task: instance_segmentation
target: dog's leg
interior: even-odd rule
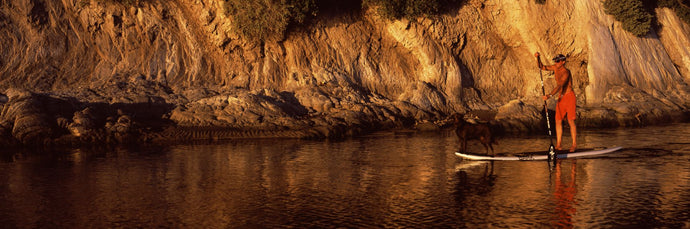
[[[483,136],[482,135],[479,139],[479,140],[483,146],[484,146],[486,151],[486,155],[489,155],[489,149],[490,143],[488,141],[489,139]]]
[[[460,137],[458,140],[458,151],[459,153],[463,153],[462,150],[462,140]]]
[[[489,145],[491,148],[492,154],[495,155],[495,153],[492,145],[495,144],[499,145],[498,144],[498,141],[493,136],[490,138]]]

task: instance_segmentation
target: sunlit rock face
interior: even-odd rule
[[[291,30],[283,40],[272,42],[253,42],[241,36],[225,12],[223,0],[192,0],[144,1],[140,4],[122,4],[117,1],[83,0],[17,0],[0,2],[0,93],[17,88],[70,101],[71,106],[64,111],[41,110],[45,115],[40,119],[60,128],[51,113],[70,114],[91,107],[108,107],[102,116],[118,117],[114,110],[124,109],[139,126],[146,126],[151,119],[160,124],[146,130],[159,133],[165,127],[218,127],[230,131],[253,131],[242,136],[337,137],[443,119],[451,114],[485,110],[493,111],[496,124],[512,131],[531,130],[541,122],[541,84],[534,53],[540,52],[546,65],[558,52],[569,56],[566,66],[573,72],[575,91],[578,99],[580,126],[638,125],[687,116],[690,94],[690,26],[668,9],[657,9],[659,28],[644,37],[637,37],[621,29],[621,24],[605,13],[599,0],[548,0],[543,6],[530,1],[496,0],[471,0],[449,9],[438,17],[395,20],[384,19],[374,11],[334,13],[326,11],[307,26]],[[553,74],[542,72],[547,90],[554,86]],[[157,137],[195,136],[174,130]],[[13,122],[3,119],[2,128],[11,130]],[[49,133],[80,133],[78,128]],[[12,106],[11,100],[3,105]]]

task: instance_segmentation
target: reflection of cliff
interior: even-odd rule
[[[239,37],[224,12],[222,0],[203,0],[145,1],[139,5],[125,6],[114,1],[76,0],[55,1],[39,0],[3,1],[0,13],[0,94],[10,87],[21,87],[79,100],[85,106],[90,103],[142,103],[170,104],[175,107],[165,116],[181,126],[208,126],[240,128],[299,130],[312,127],[316,133],[297,136],[358,134],[358,131],[346,132],[343,127],[359,127],[369,129],[413,124],[415,120],[434,120],[453,112],[482,109],[499,111],[497,119],[507,122],[535,122],[539,117],[539,81],[532,54],[538,50],[548,57],[562,52],[570,57],[568,65],[575,75],[575,87],[581,107],[590,112],[581,112],[582,125],[598,125],[602,119],[615,125],[652,122],[688,110],[690,75],[690,26],[680,20],[669,9],[657,9],[660,29],[643,38],[636,37],[622,30],[617,22],[604,13],[599,0],[569,1],[549,1],[543,6],[530,1],[473,0],[437,18],[391,21],[381,18],[373,11],[345,13],[324,16],[309,26],[292,32],[282,41],[259,44],[248,42]]]
[[[437,214],[439,209],[452,203],[452,196],[447,191],[454,188],[448,181],[449,170],[455,163],[444,154],[436,153],[432,155],[409,150],[420,146],[434,152],[448,151],[446,138],[405,138],[395,140],[366,139],[334,143],[261,140],[218,145],[182,146],[162,151],[137,148],[101,151],[77,150],[53,158],[37,157],[33,161],[26,157],[8,166],[0,165],[0,179],[9,189],[0,188],[0,200],[9,200],[0,207],[0,220],[15,219],[9,225],[32,227],[51,225],[58,227],[187,227],[222,228],[233,227],[279,227],[287,225],[298,227],[380,227],[423,226],[427,222],[452,224],[447,214]]]

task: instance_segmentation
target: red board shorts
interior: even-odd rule
[[[559,98],[556,108],[556,112],[555,117],[556,121],[561,121],[567,114],[567,119],[570,120],[575,120],[576,118],[576,98],[574,92],[571,91],[566,93]]]

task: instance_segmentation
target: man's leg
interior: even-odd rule
[[[556,150],[561,150],[562,131],[562,120],[556,120],[555,122],[555,126],[557,139]]]
[[[570,152],[574,152],[575,151],[577,147],[576,146],[577,133],[575,121],[574,119],[569,119],[568,122],[569,124],[572,141],[572,145],[570,149]]]

